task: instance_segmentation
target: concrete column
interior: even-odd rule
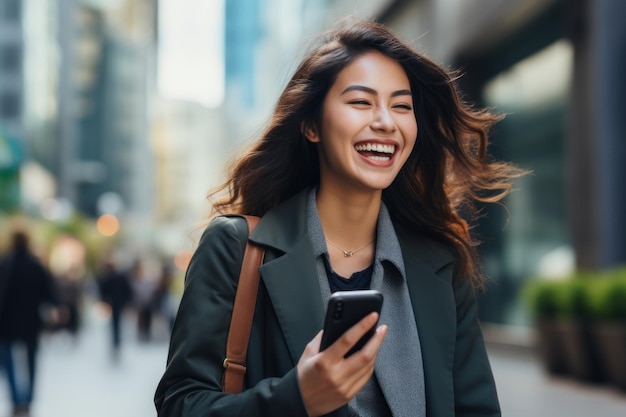
[[[55,175],[57,179],[57,196],[75,203],[76,195],[75,182],[71,170],[72,165],[76,157],[76,148],[75,103],[73,83],[74,64],[75,60],[74,49],[74,19],[75,7],[74,0],[59,0],[57,4],[58,20],[59,65],[58,80],[57,110],[58,124],[58,130],[55,163]]]
[[[569,200],[572,240],[576,252],[578,268],[600,268],[611,267],[626,262],[626,82],[623,75],[626,71],[626,26],[623,21],[626,11],[626,3],[622,0],[582,0],[577,3],[576,12],[572,16],[571,36],[575,49],[575,58],[568,156]]]

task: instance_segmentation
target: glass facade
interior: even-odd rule
[[[260,0],[230,0],[225,3],[225,56],[226,88],[228,92],[226,99],[227,104],[234,107],[243,106],[250,110],[256,105],[255,88],[255,74],[258,69],[258,64],[256,54],[257,47],[263,34],[261,30]]]
[[[492,139],[492,153],[497,157],[509,161],[532,172],[517,181],[514,192],[509,196],[503,206],[485,206],[477,236],[482,240],[481,251],[485,273],[490,279],[489,289],[483,297],[481,304],[483,319],[493,323],[522,324],[528,323],[528,317],[520,302],[520,289],[528,278],[536,275],[547,276],[567,273],[573,266],[573,253],[568,234],[566,188],[565,150],[569,92],[573,61],[572,46],[566,41],[560,40],[525,58],[487,81],[483,88],[483,98],[486,105],[506,114],[505,119],[496,125]]]
[[[7,20],[18,20],[21,16],[21,0],[3,0],[0,4],[2,6],[2,13]]]
[[[1,94],[0,97],[0,118],[13,119],[17,119],[20,115],[20,97],[17,92],[13,92],[9,91]]]
[[[21,67],[21,50],[18,45],[11,44],[1,47],[0,48],[0,71],[5,72],[3,71],[11,72],[15,71],[19,71]]]

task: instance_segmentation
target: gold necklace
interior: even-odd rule
[[[368,243],[364,246],[358,249],[350,251],[345,250],[339,247],[327,238],[326,239],[326,240],[329,244],[342,252],[343,252],[344,257],[351,257],[358,252],[370,246],[374,241],[374,240]]]

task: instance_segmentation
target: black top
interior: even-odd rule
[[[373,264],[372,264],[364,270],[353,273],[350,278],[346,278],[339,275],[333,271],[327,256],[324,256],[325,264],[331,293],[338,291],[365,290],[370,289],[372,275],[373,273]]]

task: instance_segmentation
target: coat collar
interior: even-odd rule
[[[382,201],[377,220],[377,232],[374,263],[389,264],[397,270],[398,274],[393,275],[405,280],[406,276],[402,257],[402,253],[387,207]],[[307,216],[308,232],[310,236],[314,250],[314,254],[316,258],[322,255],[326,257],[326,261],[329,262],[328,250],[316,203],[316,189],[311,189],[308,194],[307,199]]]
[[[262,217],[257,227],[251,235],[250,238],[253,242],[276,249],[284,253],[288,252],[294,248],[299,241],[307,236],[306,209],[306,201],[307,191],[306,188],[269,211]]]
[[[250,238],[253,242],[276,249],[284,253],[288,252],[304,237],[308,238],[306,211],[307,211],[307,197],[310,189],[304,189],[266,213],[253,233]],[[418,236],[399,227],[396,231],[404,253],[421,254],[415,261],[423,267],[436,272],[442,267],[454,261],[452,254],[441,245],[427,238]]]

